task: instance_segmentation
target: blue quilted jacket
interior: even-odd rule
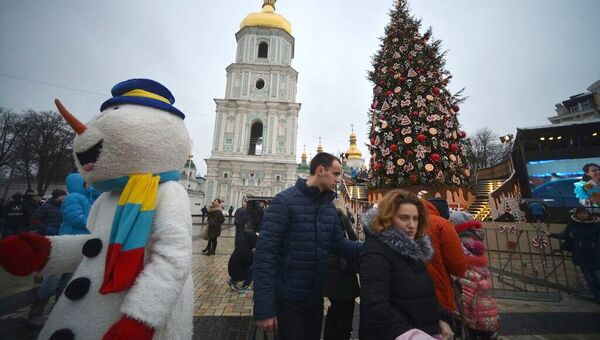
[[[85,187],[84,180],[80,174],[76,173],[70,173],[67,177],[65,182],[69,193],[65,198],[61,206],[62,220],[59,233],[61,235],[90,234],[90,231],[86,227],[87,218],[89,214],[91,206],[89,196],[89,192]]]
[[[347,240],[342,233],[336,211],[332,202],[336,194],[332,192],[319,192],[318,188],[306,186],[306,180],[298,179],[295,185],[277,194],[264,214],[260,235],[258,240],[254,262],[254,316],[257,321],[276,316],[276,298],[296,300],[322,297],[323,287],[330,252],[355,260],[361,248],[361,243]]]

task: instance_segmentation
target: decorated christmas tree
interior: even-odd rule
[[[390,13],[391,21],[386,28],[380,49],[373,59],[373,69],[368,76],[374,85],[369,124],[370,128],[370,159],[369,182],[371,188],[384,188],[418,186],[438,186],[442,185],[463,186],[467,184],[470,174],[466,161],[465,133],[460,130],[457,116],[462,99],[461,91],[452,96],[447,87],[452,75],[444,69],[445,62],[444,53],[440,51],[441,41],[432,39],[431,28],[423,34],[419,33],[420,21],[409,14],[408,6],[406,0],[398,0]]]

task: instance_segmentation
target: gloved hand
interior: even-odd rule
[[[15,236],[9,236],[0,242],[0,265],[8,272],[17,276],[26,276],[42,269],[48,261],[51,246],[48,238],[38,234],[28,232],[22,233]]]
[[[151,340],[155,331],[154,329],[146,325],[141,322],[131,318],[123,316],[120,320],[113,325],[111,327],[104,336],[101,340],[128,340],[132,339],[141,340]]]

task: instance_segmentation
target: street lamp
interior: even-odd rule
[[[506,134],[508,135],[500,136],[499,138],[502,144],[503,143],[507,143],[511,142],[513,138],[513,134]]]

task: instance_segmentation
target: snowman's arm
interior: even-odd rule
[[[189,198],[181,185],[176,182],[168,182],[160,185],[158,199],[154,217],[152,231],[150,237],[148,250],[149,260],[126,295],[120,311],[128,317],[141,321],[155,329],[162,327],[171,316],[171,312],[178,298],[182,292],[184,284],[191,272],[192,252],[192,236],[191,229],[192,223]]]
[[[62,236],[53,236],[47,237],[50,241],[51,248],[48,261],[42,270],[42,274],[47,275],[54,274],[73,273],[83,258],[82,248],[86,241],[90,239],[91,235],[64,235]]]

